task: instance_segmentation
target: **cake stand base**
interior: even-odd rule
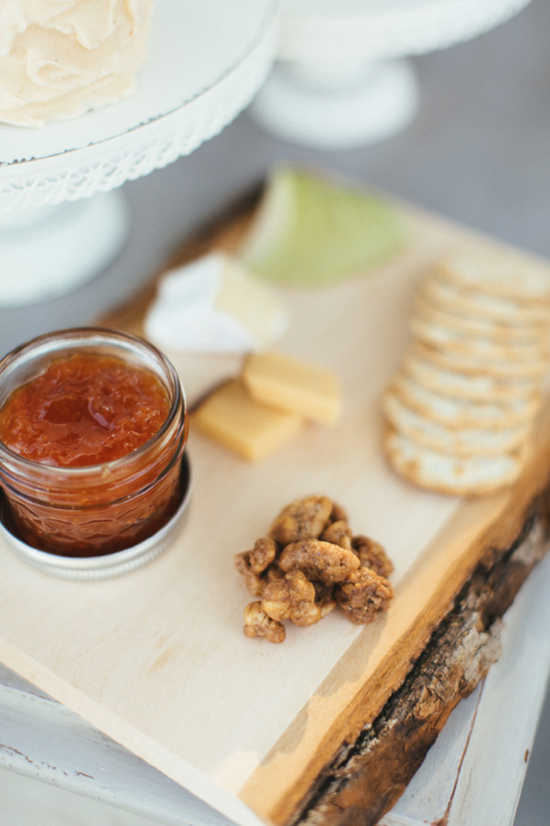
[[[124,198],[118,190],[77,201],[0,215],[0,271],[4,277],[0,280],[0,307],[14,307],[45,301],[74,290],[99,273],[110,263],[122,248],[129,228],[129,212]]]
[[[418,86],[414,70],[406,60],[391,60],[332,65],[279,62],[248,110],[253,121],[268,133],[291,143],[318,149],[334,150],[351,149],[387,139],[398,133],[412,121],[417,111],[418,97]]]

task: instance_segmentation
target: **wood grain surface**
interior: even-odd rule
[[[417,280],[434,257],[454,245],[475,242],[473,233],[399,203],[410,237],[408,249],[387,266],[329,289],[281,291],[293,317],[280,349],[338,371],[344,391],[344,416],[335,428],[308,424],[293,443],[257,466],[248,464],[192,431],[188,449],[195,479],[193,500],[185,523],[169,550],[153,564],[122,578],[91,583],[57,581],[24,565],[2,543],[3,576],[0,582],[0,660],[166,774],[243,825],[269,820],[283,825],[298,817],[317,780],[346,745],[354,742],[402,684],[489,547],[505,547],[521,532],[532,503],[545,485],[550,448],[543,440],[523,480],[512,490],[471,502],[422,491],[400,479],[389,467],[381,451],[380,395],[399,362],[408,338],[407,321]],[[312,628],[291,628],[283,646],[246,639],[242,633],[242,611],[249,598],[233,566],[233,554],[251,547],[286,502],[314,491],[327,494],[347,508],[353,532],[367,534],[383,544],[394,561],[395,600],[387,615],[360,629],[334,612]],[[245,231],[250,213],[245,210],[188,245],[169,262],[170,266],[214,247],[234,248]],[[217,381],[220,365],[207,357],[169,353],[187,388],[199,378],[203,390]],[[155,287],[132,306],[101,322],[141,334],[145,311]],[[224,361],[224,369],[238,371],[240,361]]]

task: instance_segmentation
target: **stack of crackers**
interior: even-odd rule
[[[495,491],[516,481],[529,452],[534,419],[541,404],[543,382],[548,368],[548,337],[550,325],[550,270],[535,262],[531,263],[504,252],[481,248],[455,251],[434,265],[422,280],[410,322],[412,341],[398,372],[383,396],[383,410],[388,425],[383,446],[392,464],[401,475],[424,488],[456,495],[478,495]]]

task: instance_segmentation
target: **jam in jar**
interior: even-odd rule
[[[130,548],[157,532],[175,512],[181,499],[180,483],[181,461],[187,438],[187,416],[184,394],[173,366],[158,350],[137,337],[98,328],[80,328],[41,336],[11,353],[0,364],[0,482],[5,492],[4,519],[12,532],[34,548],[66,556],[99,556]]]

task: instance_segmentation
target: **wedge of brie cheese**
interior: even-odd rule
[[[160,283],[157,296],[146,317],[144,334],[161,349],[200,353],[241,353],[263,349],[278,340],[286,330],[290,316],[276,291],[260,282],[249,268],[236,258],[225,253],[211,253],[166,274]]]

